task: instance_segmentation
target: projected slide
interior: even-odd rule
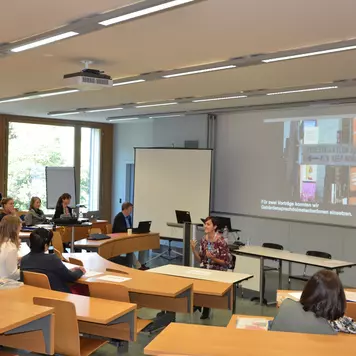
[[[344,118],[317,118],[304,120],[294,120],[282,122],[273,122],[273,120],[265,120],[265,125],[283,125],[284,138],[280,148],[285,164],[284,177],[289,186],[289,191],[275,199],[261,197],[261,210],[273,212],[286,212],[290,214],[302,213],[329,216],[351,217],[356,215],[356,119]]]
[[[321,115],[298,117],[298,109],[274,112],[267,111],[233,114],[226,114],[219,116],[217,128],[215,171],[214,211],[247,215],[352,226],[356,226],[356,115],[344,115],[329,116]]]

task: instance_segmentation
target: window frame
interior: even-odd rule
[[[101,130],[100,145],[100,167],[99,210],[102,217],[106,219],[111,219],[111,197],[112,175],[113,138],[113,124],[91,122],[70,120],[54,119],[40,118],[20,116],[4,115],[0,115],[0,137],[4,138],[0,144],[0,150],[4,153],[0,155],[0,191],[5,197],[7,193],[8,173],[8,155],[9,141],[8,139],[10,122],[19,123],[74,127],[74,163],[76,175],[76,190],[77,200],[80,196],[81,152],[81,128],[92,128]]]

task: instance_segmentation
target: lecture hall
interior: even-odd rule
[[[118,0],[2,1],[0,10],[0,356],[37,354],[50,355],[197,356],[264,355],[317,356],[356,355],[356,83],[353,65],[356,59],[355,1],[295,0]]]

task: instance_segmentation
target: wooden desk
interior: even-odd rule
[[[238,318],[250,318],[255,319],[253,318],[264,319],[270,321],[274,319],[273,317],[261,316],[245,315],[241,315],[233,314],[227,326],[227,328],[232,329],[236,329],[236,323]]]
[[[31,304],[15,302],[11,300],[7,300],[3,305],[0,318],[0,344],[4,346],[21,349],[28,351],[39,353],[52,354],[54,353],[54,322],[53,309],[46,307]]]
[[[270,356],[298,356],[302,355],[309,356],[334,356],[337,354],[353,355],[356,351],[355,338],[345,337],[292,333],[272,332],[264,332],[209,326],[187,324],[171,323],[168,327],[159,334],[144,350],[146,355],[155,355],[220,356],[243,355],[253,356],[257,355]]]
[[[194,280],[216,282],[222,282],[233,286],[232,290],[233,308],[233,313],[236,303],[236,290],[237,284],[241,282],[249,279],[253,277],[252,275],[248,274],[234,273],[223,271],[210,270],[204,269],[185,266],[170,265],[167,265],[155,268],[146,271],[148,272],[162,274],[166,275],[177,276]]]
[[[75,243],[75,247],[98,253],[101,256],[107,259],[114,257],[119,256],[123,254],[160,248],[160,237],[158,233],[138,234],[129,235],[126,233],[120,233],[118,234],[110,234],[110,239],[97,241],[93,240],[84,239],[80,240]]]
[[[124,303],[106,300],[59,292],[25,285],[21,287],[17,288],[0,291],[0,304],[5,305],[10,301],[24,303],[33,305],[33,297],[41,297],[69,301],[75,305],[77,317],[79,324],[80,332],[111,338],[120,339],[130,341],[136,340],[136,304]]]
[[[106,225],[108,224],[108,220],[95,220],[97,221],[92,221],[90,226],[86,225],[82,226],[78,226],[74,228],[74,240],[77,241],[88,237],[90,228],[100,228],[102,232],[102,233],[106,234]],[[63,243],[67,243],[71,242],[72,234],[72,227],[59,226],[57,231],[61,231],[61,229],[65,229],[64,230],[61,234]],[[29,239],[31,232],[20,232],[20,238],[23,240]]]
[[[126,277],[132,278],[132,280],[122,283],[129,288],[131,301],[138,304],[139,306],[176,312],[191,313],[192,309],[192,293],[194,293],[194,305],[220,309],[227,309],[232,310],[233,301],[232,284],[199,280],[193,280],[163,275],[155,274],[137,270],[111,262],[103,258],[96,253],[74,253],[68,254],[66,253],[62,255],[67,259],[73,257],[82,261],[86,269],[94,271],[105,272],[107,268],[127,273]],[[98,281],[97,278],[92,278],[80,280],[84,283],[88,283]]]

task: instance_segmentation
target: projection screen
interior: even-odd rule
[[[209,215],[210,207],[211,173],[212,151],[205,149],[155,148],[135,148],[135,172],[134,195],[134,225],[137,226],[140,221],[152,221],[151,231],[160,233],[162,237],[182,238],[182,229],[168,227],[166,222],[176,222],[175,210],[190,211],[192,222],[200,222],[200,218],[204,218]]]

